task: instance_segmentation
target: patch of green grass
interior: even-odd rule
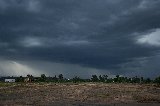
[[[10,86],[17,85],[17,83],[10,83],[0,82],[0,87],[6,87]]]
[[[111,95],[107,93],[108,94],[98,94],[95,96],[102,98],[107,98]]]
[[[4,94],[12,94],[14,92],[10,90],[6,90],[5,92],[4,90]]]

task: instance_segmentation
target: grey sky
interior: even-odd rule
[[[30,73],[34,75],[38,75],[44,73],[48,75],[57,74],[61,73],[67,76],[72,76],[76,75],[84,77],[94,74],[117,74],[130,76],[135,75],[139,76],[154,77],[160,74],[160,22],[160,0],[0,0],[0,75],[25,75]]]

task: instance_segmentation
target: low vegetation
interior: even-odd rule
[[[31,75],[27,75],[26,77],[19,76],[21,77],[7,77],[8,78],[12,78],[16,79],[16,82],[57,82],[59,83],[64,82],[62,83],[67,82],[79,83],[82,82],[96,82],[111,83],[133,83],[148,84],[157,83],[155,84],[160,84],[160,76],[154,79],[139,77],[136,76],[131,78],[119,76],[118,74],[115,78],[109,78],[108,75],[102,75],[98,76],[96,75],[92,75],[90,79],[83,79],[77,76],[74,76],[76,77],[70,79],[64,78],[62,74],[59,74],[57,77],[56,75],[53,77],[49,77],[51,76],[47,77],[44,73],[43,75],[42,73],[40,77],[35,77]],[[0,78],[1,82],[3,82],[6,77],[2,77]]]

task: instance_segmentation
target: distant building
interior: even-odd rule
[[[5,82],[15,82],[15,79],[5,79]]]

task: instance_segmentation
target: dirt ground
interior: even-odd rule
[[[155,85],[148,84],[148,85],[144,84],[140,85],[141,84],[115,84],[93,83],[82,83],[78,84],[72,83],[23,83],[15,83],[11,84],[5,83],[4,84],[0,84],[0,106],[33,106],[85,106],[151,106],[149,105],[156,106],[160,106],[160,87]]]

